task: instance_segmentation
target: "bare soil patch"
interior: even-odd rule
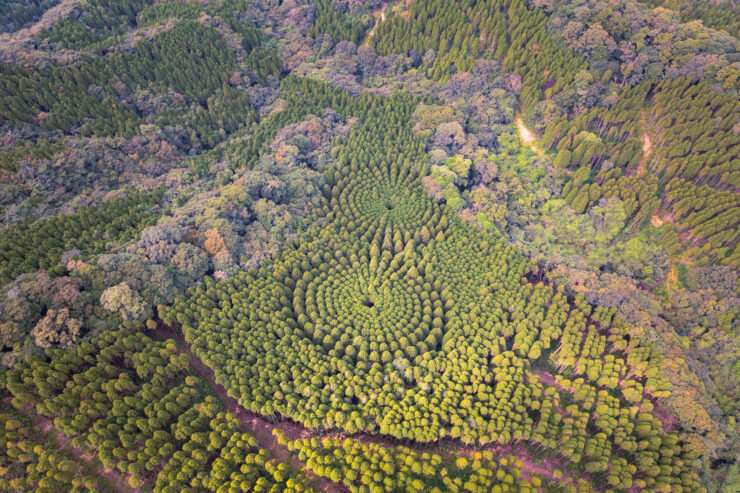
[[[544,156],[544,152],[535,144],[538,138],[532,131],[525,126],[521,117],[522,116],[516,116],[515,123],[519,132],[520,138],[523,144],[529,147],[536,153],[541,156]]]

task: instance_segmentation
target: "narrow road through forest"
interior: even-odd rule
[[[368,33],[367,37],[363,45],[368,46],[379,24],[384,21],[386,16],[385,12],[389,2],[385,1],[382,6],[379,13],[379,20],[378,17],[378,12],[376,11],[373,12],[373,16],[377,19],[374,25]]]
[[[641,135],[642,147],[641,146],[642,153],[642,157],[639,163],[637,168],[636,173],[639,176],[646,172],[646,167],[648,160],[652,153],[653,147],[652,140],[647,130]],[[644,112],[639,122],[643,125],[643,128],[645,128],[646,122],[646,116]]]
[[[343,485],[335,483],[314,473],[284,446],[279,443],[277,438],[273,433],[273,429],[279,429],[291,440],[315,436],[304,427],[298,424],[286,421],[278,423],[272,423],[262,416],[247,410],[240,405],[236,399],[230,396],[224,386],[216,382],[213,370],[203,363],[198,357],[193,354],[189,345],[180,331],[169,327],[160,326],[156,333],[161,337],[174,339],[183,353],[189,357],[191,368],[196,375],[201,377],[206,381],[228,412],[235,415],[250,434],[254,436],[261,448],[267,450],[271,456],[281,462],[288,464],[296,471],[304,471],[311,485],[320,491],[328,493],[344,493],[350,491]]]

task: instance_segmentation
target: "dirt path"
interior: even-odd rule
[[[520,446],[514,445],[497,445],[475,450],[464,450],[460,452],[461,455],[470,456],[474,455],[476,452],[489,451],[493,453],[495,459],[499,459],[510,454],[522,463],[521,468],[522,474],[525,479],[531,479],[536,476],[557,484],[567,483],[576,486],[577,480],[563,471],[562,467],[556,459],[548,458],[541,459],[542,463],[537,462],[527,450]],[[555,472],[557,470],[564,474],[560,478],[555,478]]]
[[[646,168],[647,162],[649,158],[652,153],[653,147],[652,139],[646,130],[641,136],[642,146],[641,148],[642,152],[642,156],[635,173],[638,176],[642,175],[646,172]],[[643,128],[646,128],[646,114],[647,113],[643,112],[640,119],[640,123]]]
[[[288,463],[296,470],[305,471],[312,485],[323,492],[348,492],[347,488],[316,475],[278,442],[273,430],[278,429],[291,441],[301,438],[349,438],[365,445],[374,445],[389,448],[402,446],[421,452],[431,452],[449,457],[455,454],[471,456],[479,452],[490,451],[497,457],[512,455],[522,462],[522,474],[529,478],[539,476],[553,482],[576,484],[577,479],[567,474],[564,465],[557,457],[551,456],[538,460],[536,455],[520,444],[516,443],[502,445],[498,444],[480,447],[465,444],[453,439],[442,439],[435,442],[421,443],[398,439],[391,437],[366,433],[347,434],[340,431],[327,432],[308,429],[302,425],[283,418],[278,422],[273,422],[260,415],[246,410],[234,398],[229,396],[225,388],[216,382],[214,372],[193,354],[180,332],[171,328],[163,327],[157,333],[162,337],[175,339],[180,345],[182,350],[190,359],[191,366],[196,374],[202,377],[207,381],[229,412],[237,416],[248,432],[255,436],[260,446],[278,460]],[[560,470],[563,474],[562,478],[555,478],[554,470]]]
[[[643,159],[643,163],[645,163],[651,154],[653,147],[652,141],[650,136],[647,132],[642,135],[643,146],[642,144]]]
[[[536,144],[538,137],[534,134],[524,125],[522,118],[518,115],[515,119],[515,123],[518,129],[520,138],[523,144],[531,148],[534,152],[540,156],[544,156],[546,154]]]
[[[556,457],[546,457],[542,458],[544,454],[539,456],[540,464],[532,453],[522,445],[514,443],[506,444],[492,444],[481,447],[469,446],[452,439],[443,439],[436,442],[424,443],[409,443],[389,437],[361,433],[355,434],[329,433],[318,433],[314,435],[320,438],[349,438],[364,445],[374,445],[387,448],[405,447],[420,452],[434,453],[443,457],[454,459],[457,455],[469,457],[481,452],[490,451],[496,460],[508,455],[513,456],[522,463],[521,467],[522,475],[529,479],[536,475],[555,483],[568,483],[573,485],[577,484],[577,480],[566,473],[563,465]],[[555,478],[554,470],[560,470],[564,475],[560,478]]]
[[[342,485],[333,482],[314,473],[285,447],[278,443],[278,439],[273,433],[273,429],[279,429],[291,440],[318,436],[299,424],[286,421],[278,423],[272,423],[264,417],[246,410],[240,405],[236,399],[230,396],[224,386],[216,382],[214,372],[197,357],[193,354],[191,348],[179,331],[167,327],[163,327],[158,330],[158,335],[165,338],[171,338],[177,341],[182,352],[190,358],[190,366],[196,374],[205,380],[228,411],[236,416],[247,431],[255,437],[260,447],[268,451],[272,457],[281,462],[289,464],[295,471],[304,471],[312,487],[327,493],[345,493],[349,490]]]
[[[651,154],[653,149],[652,140],[647,132],[641,136],[642,143],[642,152],[643,154],[636,171],[636,175],[639,176],[645,174],[647,161]]]
[[[371,38],[372,38],[379,24],[385,20],[386,16],[385,12],[388,5],[387,1],[383,3],[383,4],[379,12],[379,17],[377,10],[373,12],[373,15],[376,19],[376,23],[369,32],[363,44],[364,46],[368,46]]]

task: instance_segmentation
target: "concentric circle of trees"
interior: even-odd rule
[[[322,264],[318,275],[307,283],[305,291],[299,287],[295,288],[293,300],[294,309],[299,325],[310,339],[334,356],[373,362],[388,363],[395,358],[402,357],[412,359],[436,346],[442,335],[443,321],[443,308],[438,293],[426,289],[424,281],[413,265],[408,263],[400,265],[397,269],[377,267],[377,247],[369,262],[363,264],[355,255],[351,262],[341,263],[334,260],[328,265]]]
[[[387,229],[392,235],[401,234],[402,238],[407,237],[414,238],[417,244],[426,243],[447,226],[440,207],[428,198],[421,188],[415,172],[409,170],[405,172],[390,172],[362,167],[355,169],[348,167],[343,170],[344,174],[333,187],[329,204],[331,217],[336,218],[336,222],[341,229],[358,234],[364,242],[370,241],[380,230],[383,234]],[[395,246],[395,241],[390,246]]]
[[[267,415],[279,413],[314,428],[341,428],[351,433],[363,431],[428,442],[447,436],[480,443],[524,441],[559,450],[569,461],[587,464],[587,472],[610,471],[610,485],[693,489],[697,481],[675,441],[646,410],[637,419],[641,425],[632,427],[641,405],[651,409],[645,388],[626,399],[623,390],[644,377],[647,364],[636,349],[604,355],[610,341],[616,349],[628,344],[582,300],[571,301],[550,286],[528,284],[523,276],[533,265],[513,247],[492,235],[467,226],[424,194],[419,179],[418,150],[424,148],[407,129],[408,117],[391,102],[378,98],[338,150],[335,168],[328,170],[321,223],[298,242],[274,255],[270,264],[218,283],[208,280],[162,313],[164,322],[179,321],[197,356],[213,368],[217,379],[249,409]],[[586,389],[571,396],[565,388],[576,384]],[[549,373],[556,385],[540,379],[541,372]],[[624,464],[640,464],[636,473]],[[601,378],[608,368],[614,378]]]
[[[431,210],[428,203],[416,194],[410,193],[408,189],[387,183],[374,183],[370,181],[373,177],[360,177],[340,195],[339,206],[348,205],[343,210],[343,214],[357,223],[378,223],[383,222],[389,225],[408,229],[425,224],[424,219],[428,221],[431,217]],[[371,186],[364,186],[367,182]],[[430,211],[424,218],[426,211]]]

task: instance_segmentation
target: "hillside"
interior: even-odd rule
[[[740,492],[740,248],[740,48],[737,5],[732,1],[420,0],[397,2],[342,0],[78,0],[44,1],[18,0],[0,6],[0,163],[0,489],[4,491],[354,491]]]

